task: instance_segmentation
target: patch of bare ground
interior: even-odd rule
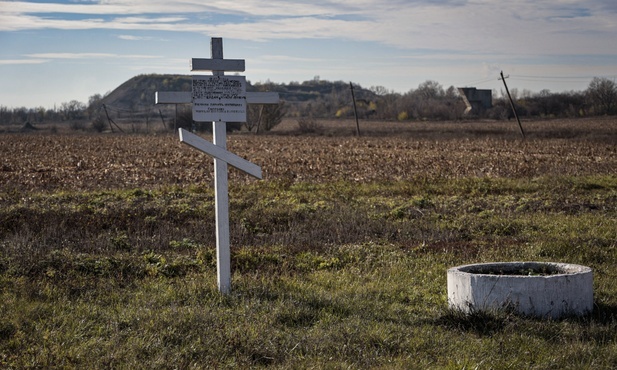
[[[593,119],[561,120],[523,122],[528,138],[521,140],[515,122],[361,122],[362,137],[354,137],[355,121],[325,121],[322,135],[299,135],[294,129],[294,120],[288,120],[270,134],[258,135],[243,133],[229,135],[228,146],[230,150],[262,166],[265,180],[281,180],[295,182],[353,181],[360,182],[409,180],[414,178],[505,177],[519,178],[558,175],[571,175],[575,176],[613,174],[617,164],[617,118]],[[162,186],[182,186],[212,182],[213,165],[210,157],[180,143],[176,135],[62,134],[23,134],[0,134],[0,190],[24,191],[93,190],[120,188],[154,188]],[[241,182],[254,181],[233,169],[230,174],[232,181]]]

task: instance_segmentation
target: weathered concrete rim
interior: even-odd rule
[[[463,265],[451,268],[447,271],[450,273],[464,273],[476,275],[499,276],[507,276],[511,278],[548,278],[566,275],[588,274],[593,270],[589,267],[576,264],[549,262],[529,261],[516,261],[512,262],[498,262],[482,263]],[[521,270],[541,271],[544,269],[550,273],[543,275],[524,275],[518,272]],[[498,274],[495,272],[502,272]]]

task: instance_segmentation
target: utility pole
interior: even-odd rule
[[[360,131],[358,117],[356,103],[353,85],[351,81],[350,83],[350,88],[352,97],[354,112],[355,119],[356,121],[356,131],[358,138],[360,135]]]
[[[160,109],[158,111],[164,127],[165,129],[166,131],[167,129],[167,127],[165,122],[164,117]]]
[[[103,108],[104,110],[109,123],[111,132],[113,133],[113,130],[112,123],[117,127],[120,132],[124,133],[124,132],[118,124],[111,119],[108,113],[108,111],[105,104],[103,104]]]
[[[510,103],[513,112],[516,119],[518,123],[519,129],[522,137],[525,139],[525,134],[523,129],[519,118],[512,98],[506,83],[505,79],[509,77],[509,76],[504,77],[503,72],[502,70],[500,73],[501,77],[500,80],[502,80],[504,84]]]

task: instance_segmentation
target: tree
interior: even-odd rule
[[[76,100],[71,100],[73,101],[63,103],[61,104],[60,111],[62,115],[64,120],[71,120],[84,118],[84,116],[86,105]]]
[[[613,114],[617,105],[617,86],[615,82],[609,79],[605,78],[594,77],[590,83],[587,90],[587,94],[592,105],[594,106],[596,114]]]
[[[445,92],[445,98],[449,99],[450,100],[454,100],[458,99],[459,95],[458,89],[451,85]]]
[[[9,111],[8,107],[4,106],[0,106],[0,124],[6,124],[10,123],[10,119],[12,115],[12,112]]]
[[[13,122],[16,123],[24,123],[29,120],[28,119],[29,113],[28,114],[28,109],[25,107],[21,107],[13,109]]]
[[[390,94],[390,92],[386,87],[382,86],[372,86],[368,89],[376,95],[379,96],[384,96]]]
[[[252,132],[254,128],[257,131],[269,131],[281,122],[285,114],[284,103],[280,102],[277,104],[270,104],[262,105],[252,104],[247,106],[247,122],[245,122],[245,127]],[[253,85],[253,91],[263,92],[274,91],[278,91],[282,90],[278,86],[268,80],[266,83]]]
[[[89,97],[87,111],[89,119],[93,119],[97,111],[102,107],[103,103],[103,96],[100,94],[96,94]]]
[[[42,122],[45,120],[46,116],[46,111],[44,107],[38,107],[33,110],[33,116],[35,121],[38,122]]]
[[[279,104],[256,105],[254,104],[248,106],[247,115],[247,121],[245,125],[249,131],[252,131],[259,126],[259,130],[269,131],[279,124],[280,124],[285,114],[284,106],[284,102],[279,102]]]
[[[431,99],[443,97],[445,94],[443,87],[437,81],[427,80],[419,85],[418,88],[415,92],[419,97],[426,100]]]

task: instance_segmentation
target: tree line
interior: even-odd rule
[[[382,86],[375,86],[365,89],[358,85],[354,85],[357,111],[360,118],[372,118],[382,120],[456,120],[470,118],[509,119],[512,115],[511,108],[505,92],[492,91],[492,108],[472,111],[468,116],[464,114],[466,106],[457,88],[453,86],[445,88],[436,81],[428,80],[405,93],[396,93]],[[575,117],[617,114],[617,85],[614,80],[597,77],[592,79],[586,90],[554,93],[546,89],[536,93],[526,90],[510,89],[519,116],[531,118],[548,118]],[[350,102],[349,84],[340,81],[331,83],[331,91],[318,93],[305,101],[288,101],[287,116],[324,118],[331,117],[353,117],[355,113]],[[294,88],[294,83],[283,85],[267,83],[269,91],[286,91]],[[315,87],[326,82],[315,79],[301,84]]]
[[[56,107],[47,109],[43,107],[29,108],[24,107],[10,108],[0,105],[0,124],[6,125],[13,124],[23,124],[27,122],[34,124],[48,122],[64,122],[83,121],[93,119],[102,105],[103,96],[100,94],[95,94],[90,97],[87,104],[76,100],[62,103]]]
[[[469,117],[464,115],[465,105],[457,89],[453,86],[445,88],[436,81],[428,80],[405,93],[398,93],[381,86],[366,88],[356,84],[352,84],[355,94],[356,111],[354,112],[350,91],[350,84],[342,81],[333,82],[321,80],[317,75],[314,79],[300,83],[296,82],[281,84],[270,82],[248,84],[248,91],[272,91],[279,92],[284,103],[275,108],[251,108],[249,112],[249,122],[245,125],[250,129],[257,126],[255,120],[260,119],[265,130],[273,126],[270,120],[279,120],[283,116],[299,118],[352,118],[357,111],[359,118],[381,120],[457,120]],[[538,92],[520,91],[515,88],[510,91],[519,116],[547,118],[592,116],[597,115],[617,115],[617,84],[612,79],[596,77],[591,80],[586,90],[554,93],[548,90]],[[61,104],[53,109],[0,106],[0,125],[54,122],[101,122],[101,109],[105,97],[100,94],[95,94],[85,103],[74,100]],[[472,113],[470,118],[507,119],[511,117],[511,108],[503,92],[493,91],[493,107]],[[151,105],[153,111],[158,109]],[[153,101],[148,96],[147,101]],[[269,111],[276,108],[276,112]]]

